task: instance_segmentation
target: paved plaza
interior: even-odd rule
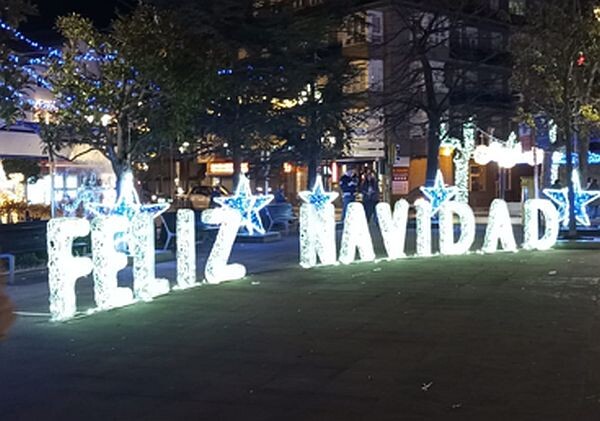
[[[21,315],[0,347],[0,420],[487,420],[600,420],[600,280],[597,251],[559,250],[405,260],[303,270],[297,266],[297,237],[291,236],[272,244],[237,244],[231,260],[246,264],[251,275],[239,281],[175,292],[155,300],[62,323],[51,323],[39,313],[47,312],[47,285],[37,279],[19,279],[20,284],[7,289]],[[80,309],[91,307],[90,280],[79,281]],[[158,263],[157,274],[174,278],[173,262]],[[131,274],[123,273],[125,284]],[[199,257],[202,265],[206,250]]]

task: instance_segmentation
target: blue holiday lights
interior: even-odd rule
[[[107,205],[100,203],[92,202],[85,205],[86,209],[96,216],[103,216],[112,215],[125,216],[130,222],[138,214],[145,214],[150,215],[154,218],[165,212],[170,207],[170,203],[146,204],[141,204],[139,198],[138,194],[135,188],[133,176],[131,172],[127,172],[123,174],[120,184],[120,192],[116,202],[112,205]]]
[[[566,154],[563,152],[554,152],[552,156],[552,165],[566,165]],[[600,154],[594,152],[588,151],[588,164],[600,164]],[[579,161],[579,157],[577,153],[572,153],[572,161],[573,165],[577,165]]]
[[[600,198],[600,191],[582,190],[578,171],[574,169],[572,177],[574,198],[574,213],[577,224],[585,226],[590,226],[590,222],[586,207],[590,203]],[[560,221],[565,228],[569,223],[569,214],[570,208],[568,196],[568,187],[558,189],[546,188],[542,192],[551,199],[556,205],[558,209]]]
[[[214,197],[216,203],[223,207],[229,208],[239,212],[242,218],[241,226],[245,228],[248,234],[252,235],[255,231],[260,234],[266,234],[260,216],[260,210],[269,204],[273,199],[273,194],[259,195],[253,195],[250,189],[249,181],[245,175],[241,174],[233,196],[223,197]]]
[[[322,178],[318,176],[311,191],[302,191],[298,193],[299,197],[305,202],[313,205],[318,211],[322,211],[326,205],[333,202],[337,198],[338,194],[337,192],[326,192],[323,187]]]
[[[419,187],[430,203],[432,211],[431,216],[435,215],[443,204],[455,197],[458,192],[458,188],[455,186],[445,186],[442,173],[439,169],[436,175],[433,187],[427,187],[425,186]]]

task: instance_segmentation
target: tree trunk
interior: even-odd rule
[[[308,173],[307,182],[307,187],[309,190],[313,188],[314,184],[316,181],[318,174],[318,169],[320,162],[320,154],[313,153],[307,160]]]
[[[427,153],[426,186],[433,186],[439,166],[439,160],[440,136],[439,137],[440,129],[440,117],[436,114],[430,114],[429,117],[428,138]]]
[[[577,234],[576,226],[574,202],[574,195],[572,175],[573,173],[573,164],[572,160],[573,150],[573,144],[571,122],[568,118],[564,130],[565,134],[566,156],[566,172],[568,192],[569,213],[568,238],[576,238]]]
[[[116,143],[116,150],[111,153],[109,157],[114,172],[116,177],[116,186],[115,186],[117,197],[121,196],[121,183],[126,172],[131,170],[131,164],[128,150],[125,141],[124,132],[122,129],[120,123],[117,126],[117,132],[115,141]]]
[[[242,156],[240,148],[234,145],[232,149],[233,171],[233,185],[235,189],[238,184],[242,170]]]
[[[589,132],[588,128],[582,125],[578,133],[578,144],[579,170],[580,180],[584,189],[586,186],[586,181],[588,177],[588,160],[587,160],[589,148]]]
[[[126,172],[131,170],[130,166],[126,163],[121,162],[117,162],[112,164],[113,170],[115,174],[116,180],[115,190],[118,198],[121,195],[123,178]]]
[[[549,150],[545,154],[544,152],[544,157],[542,167],[542,182],[541,189],[550,187],[556,180],[552,179],[552,155],[555,149],[552,145]]]

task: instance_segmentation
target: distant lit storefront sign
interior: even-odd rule
[[[233,162],[211,162],[207,164],[207,175],[212,176],[230,176],[234,174],[233,166]],[[247,173],[250,166],[246,162],[241,164],[241,169],[243,173]]]
[[[392,178],[392,193],[395,195],[407,195],[409,192],[409,167],[393,167]]]

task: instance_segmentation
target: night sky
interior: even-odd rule
[[[55,23],[57,17],[74,12],[93,19],[96,24],[99,28],[106,28],[114,17],[116,10],[122,11],[127,11],[132,4],[135,5],[136,0],[35,0],[38,8],[38,16],[33,16],[29,18],[27,23],[23,24],[21,28],[23,32],[41,37],[48,41],[55,40],[57,37],[54,27]]]

